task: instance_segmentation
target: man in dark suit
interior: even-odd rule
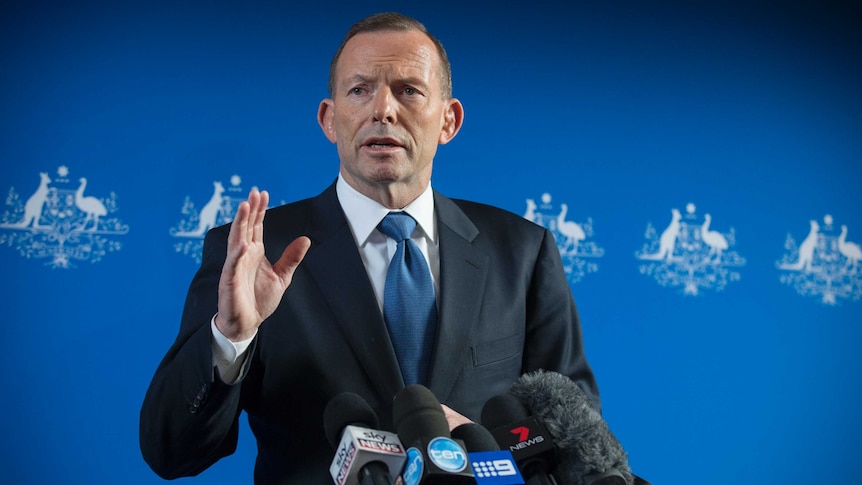
[[[245,410],[259,446],[254,478],[259,483],[326,484],[333,451],[323,436],[322,411],[331,397],[346,391],[358,393],[377,411],[383,429],[392,429],[391,402],[405,384],[407,364],[399,363],[401,344],[389,331],[387,269],[399,245],[377,226],[389,212],[406,212],[417,224],[410,236],[433,283],[431,335],[419,341],[428,358],[416,381],[427,386],[441,401],[451,426],[477,419],[486,400],[507,390],[523,373],[539,369],[559,372],[573,378],[599,407],[597,386],[584,355],[579,320],[554,239],[548,231],[516,215],[483,204],[449,199],[430,189],[432,163],[438,145],[451,141],[464,121],[462,104],[452,96],[449,61],[440,43],[415,20],[398,14],[377,14],[354,24],[334,58],[330,74],[330,98],[322,101],[317,117],[326,137],[336,145],[341,164],[337,181],[319,196],[268,210],[268,193],[255,191],[239,206],[233,223],[207,233],[201,267],[190,286],[178,337],[158,367],[141,410],[141,445],[144,458],[162,478],[195,475],[236,449],[239,413]]]

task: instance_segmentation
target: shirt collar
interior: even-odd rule
[[[362,194],[348,184],[339,173],[336,185],[336,191],[339,202],[345,214],[354,236],[359,246],[364,246],[381,221],[391,210],[374,200]],[[437,235],[434,214],[433,190],[429,184],[424,192],[402,210],[407,213],[417,221],[417,226],[423,233],[430,243],[435,244]]]

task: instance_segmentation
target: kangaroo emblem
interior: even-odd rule
[[[810,231],[799,247],[799,253],[798,260],[794,263],[778,265],[780,269],[803,271],[810,271],[812,263],[820,227],[816,220],[810,220]]]
[[[197,228],[189,231],[177,231],[173,236],[186,237],[195,237],[202,236],[210,229],[217,225],[217,218],[223,202],[223,194],[225,190],[220,181],[213,182],[214,190],[210,199],[202,208],[199,214],[199,219]]]
[[[24,228],[29,227],[32,223],[34,228],[39,228],[43,227],[40,222],[41,221],[42,209],[48,197],[48,184],[52,181],[44,171],[40,173],[41,180],[40,184],[34,193],[28,199],[24,207],[24,216],[21,221],[10,226]]]
[[[662,260],[671,261],[675,247],[677,238],[680,232],[680,223],[682,216],[678,209],[672,209],[672,219],[669,225],[662,233],[659,240],[659,250],[655,253],[641,256],[641,259],[648,260]]]

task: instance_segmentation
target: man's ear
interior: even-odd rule
[[[318,122],[328,140],[332,143],[336,143],[337,139],[337,135],[334,123],[334,104],[332,100],[327,98],[327,99],[322,100],[319,106],[318,117]]]
[[[443,124],[438,141],[439,144],[445,144],[452,140],[461,128],[464,118],[464,113],[463,106],[457,98],[452,98],[447,101],[447,107],[443,114]]]

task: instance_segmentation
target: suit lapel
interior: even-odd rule
[[[345,216],[338,202],[334,184],[313,200],[312,211],[308,233],[312,241],[311,249],[303,262],[312,278],[316,281],[321,293],[329,304],[346,339],[354,349],[356,358],[381,396],[391,398],[403,385],[396,357],[372,288]]]
[[[345,337],[352,347],[358,360],[381,396],[392,397],[404,386],[393,347],[366,272],[348,224],[339,204],[334,184],[313,200],[307,233],[312,240],[312,247],[303,263],[332,310]],[[487,275],[488,257],[471,244],[480,232],[453,201],[435,192],[435,207],[439,234],[441,293],[437,337],[432,355],[430,388],[442,403],[446,401],[462,368],[468,365],[469,334],[472,323],[478,319]]]
[[[449,199],[435,192],[435,210],[437,215],[440,256],[440,315],[436,342],[432,355],[430,388],[442,403],[446,401],[462,368],[467,365],[470,327],[478,318],[484,291],[489,258],[471,244],[480,232],[464,213]]]

